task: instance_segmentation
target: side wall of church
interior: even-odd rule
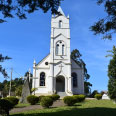
[[[73,77],[72,80],[72,86],[73,94],[84,94],[84,72],[83,68],[82,68],[78,65],[72,60],[71,59],[72,63],[71,68],[71,73],[76,73],[77,75],[77,87],[73,87]]]

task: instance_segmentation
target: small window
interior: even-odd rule
[[[45,65],[48,65],[48,62],[45,62]]]
[[[45,86],[45,73],[43,72],[41,73],[40,74],[40,86]]]
[[[73,81],[73,87],[77,87],[78,85],[77,86],[78,81],[77,78],[77,74],[76,73],[72,73]]]
[[[60,54],[59,53],[59,44],[57,44],[56,47],[56,55]]]
[[[62,28],[62,21],[60,19],[59,24],[59,28]]]
[[[62,45],[62,55],[65,55],[64,52],[65,54],[64,49],[65,48],[64,45]]]

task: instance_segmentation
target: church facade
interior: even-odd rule
[[[40,95],[50,95],[56,93],[60,95],[69,96],[76,94],[84,94],[84,69],[78,65],[75,61],[71,59],[70,54],[71,56],[70,45],[70,33],[69,16],[65,16],[64,12],[62,11],[61,7],[59,7],[58,12],[60,12],[60,14],[58,15],[53,15],[51,21],[51,36],[50,53],[42,60],[38,63],[36,64],[35,60],[34,59],[33,68],[33,77],[35,77],[35,79],[33,79],[32,86],[33,88],[37,88],[36,92],[35,90],[35,95],[39,96]]]

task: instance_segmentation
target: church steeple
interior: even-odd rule
[[[68,64],[70,61],[70,30],[69,21],[69,17],[66,17],[62,9],[61,8],[60,6],[58,9],[58,12],[61,14],[54,16],[56,17],[52,17],[51,24],[51,46],[50,50],[51,48],[50,53],[52,58],[50,59],[52,59],[51,63],[54,59],[54,61],[57,60],[67,60]]]
[[[65,16],[65,15],[61,7],[59,5],[58,11],[59,13]]]

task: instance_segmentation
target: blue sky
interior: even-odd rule
[[[7,71],[10,76],[10,70],[11,66],[14,69],[13,74],[13,78],[20,77],[18,76],[23,76],[26,71],[30,68],[32,70],[33,62],[35,58],[37,63],[49,53],[50,46],[51,20],[51,14],[49,10],[49,12],[45,14],[40,10],[32,14],[28,15],[28,19],[24,20],[19,20],[18,18],[10,19],[7,20],[8,22],[0,24],[0,51],[4,56],[7,55],[13,58],[12,59],[1,64],[7,69]],[[113,45],[115,45],[116,41],[115,38],[115,34],[113,37],[114,39],[112,41],[106,40],[101,40],[101,36],[97,36],[93,35],[93,31],[92,33],[89,28],[94,22],[103,17],[106,16],[103,6],[99,6],[96,4],[96,0],[64,0],[61,5],[61,6],[63,10],[66,15],[70,15],[71,38],[71,50],[75,49],[79,49],[79,50],[83,56],[82,57],[82,58],[85,62],[87,66],[88,72],[89,73],[91,77],[89,81],[93,84],[92,90],[107,90],[108,77],[107,76],[107,67],[110,59],[109,58],[105,58],[105,55],[107,55],[107,51],[112,49]],[[0,73],[0,81],[4,80],[3,76]]]

